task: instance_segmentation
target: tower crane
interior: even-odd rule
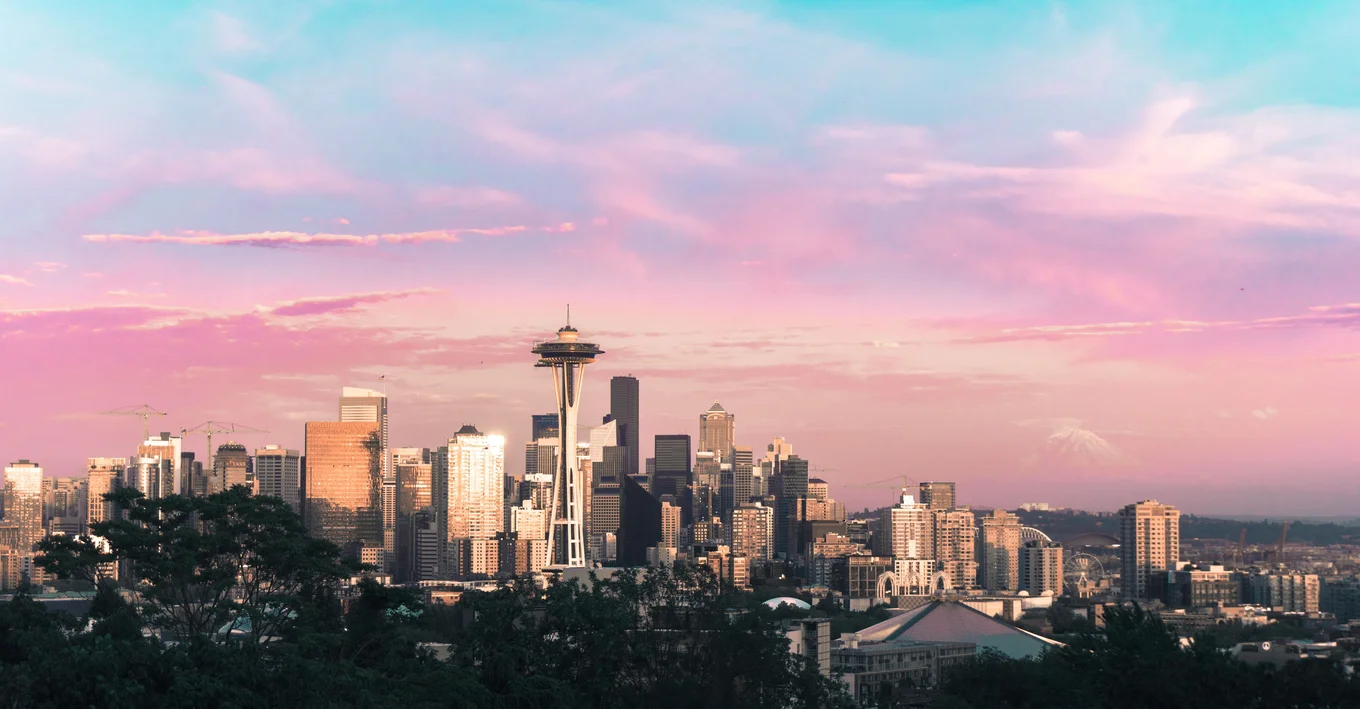
[[[905,475],[896,475],[885,479],[868,483],[854,484],[847,484],[846,487],[855,488],[896,488],[905,489],[909,486],[904,483],[919,484],[915,480]],[[901,485],[894,484],[890,485],[887,483],[895,483],[901,481]]]
[[[132,405],[120,407],[108,411],[102,412],[105,415],[121,415],[140,416],[143,420],[143,442],[149,438],[149,418],[153,416],[159,416],[163,417],[169,415],[146,404],[141,405]]]
[[[202,434],[206,435],[207,454],[206,469],[211,471],[215,452],[212,446],[212,436],[217,433],[270,433],[270,431],[228,422],[208,421],[194,427],[186,429],[181,429],[181,435],[192,433]]]

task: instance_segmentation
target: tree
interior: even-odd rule
[[[90,525],[93,534],[105,540],[106,547],[93,538],[50,537],[39,544],[39,565],[63,578],[92,580],[104,594],[112,591],[100,570],[115,561],[125,564],[146,620],[174,638],[211,637],[226,629],[257,642],[286,633],[308,606],[324,599],[341,579],[348,577],[358,568],[339,559],[339,549],[329,542],[309,537],[296,513],[279,498],[252,495],[243,485],[205,497],[170,496],[151,500],[135,489],[124,488],[104,496],[127,515]]]

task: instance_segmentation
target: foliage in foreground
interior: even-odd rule
[[[456,607],[425,607],[413,591],[366,582],[345,598],[337,582],[347,569],[333,546],[310,540],[278,501],[229,491],[205,498],[152,501],[125,492],[118,500],[129,518],[95,530],[111,544],[106,550],[92,539],[55,541],[44,546],[40,563],[56,574],[93,583],[98,591],[87,619],[49,612],[24,592],[0,606],[0,708],[57,707],[424,707],[549,708],[596,707],[734,707],[811,709],[848,706],[840,686],[788,651],[787,642],[763,612],[728,614],[735,598],[704,569],[626,574],[593,585],[559,584],[541,590],[527,583],[490,593],[471,593]],[[129,604],[99,569],[119,560],[133,569],[139,602]],[[439,661],[417,641],[449,643],[450,658]],[[254,622],[243,631],[224,635],[220,629],[244,618]]]
[[[1108,610],[1104,632],[1079,634],[1071,643],[1031,660],[1015,660],[993,653],[982,653],[975,662],[948,673],[942,695],[934,703],[938,708],[1057,709],[1140,709],[1147,707],[1202,709],[1207,707],[1327,709],[1360,706],[1360,678],[1347,674],[1339,662],[1321,659],[1294,661],[1279,670],[1265,666],[1252,667],[1229,657],[1210,635],[1198,638],[1185,649],[1157,616],[1134,607]]]

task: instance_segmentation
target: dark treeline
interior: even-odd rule
[[[515,707],[740,707],[847,707],[847,698],[836,681],[822,677],[804,658],[789,653],[787,642],[767,610],[728,612],[743,599],[701,569],[622,574],[592,585],[558,584],[541,590],[526,582],[491,593],[469,593],[458,606],[424,606],[416,592],[367,582],[345,589],[356,567],[342,560],[335,545],[307,537],[299,520],[282,501],[234,490],[203,498],[146,499],[127,489],[112,496],[128,519],[91,525],[93,534],[110,542],[104,549],[90,539],[50,538],[42,543],[40,564],[65,578],[80,580],[98,590],[85,619],[47,610],[23,592],[0,606],[0,707]],[[106,576],[110,564],[121,562],[135,570],[135,604]]]

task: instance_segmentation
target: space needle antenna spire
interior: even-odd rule
[[[553,488],[548,535],[549,566],[557,568],[580,568],[586,566],[586,541],[584,533],[584,485],[588,484],[582,477],[577,458],[577,420],[585,366],[604,352],[596,344],[580,341],[579,332],[570,325],[570,312],[568,303],[566,325],[558,330],[556,340],[537,342],[531,351],[540,357],[535,366],[551,368],[554,374],[554,386],[558,407],[559,451],[553,477]]]

